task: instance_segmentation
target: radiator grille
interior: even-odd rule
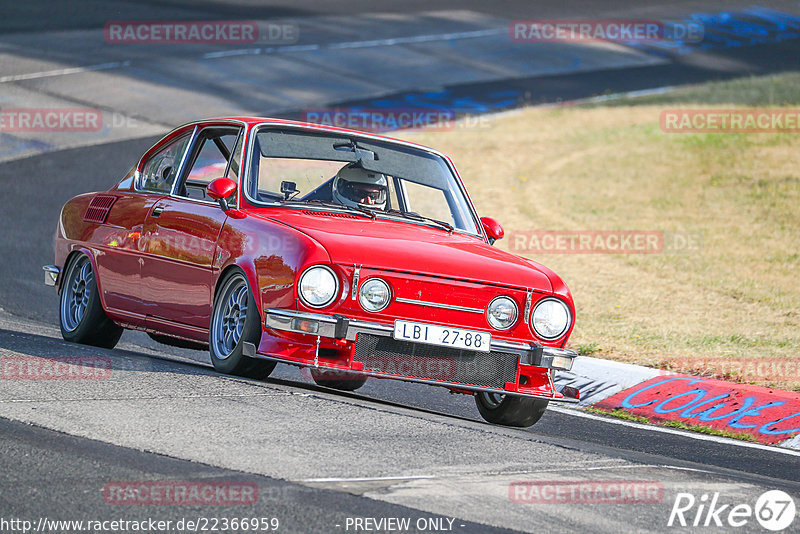
[[[84,221],[99,223],[105,223],[108,216],[113,205],[117,199],[117,197],[110,195],[96,195],[91,201],[83,217]]]
[[[354,360],[363,364],[364,370],[383,374],[419,378],[437,381],[502,389],[509,382],[515,382],[518,358],[515,354],[499,352],[479,352],[400,341],[388,337],[365,334],[359,334],[356,341]]]

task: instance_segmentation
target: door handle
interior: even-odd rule
[[[164,207],[162,206],[156,206],[153,210],[152,214],[154,218],[155,217],[159,217],[164,210]]]

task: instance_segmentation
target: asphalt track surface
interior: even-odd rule
[[[0,466],[0,475],[3,480],[3,504],[5,517],[12,510],[16,517],[46,518],[73,517],[100,519],[123,517],[128,520],[142,521],[154,516],[142,506],[119,516],[97,511],[109,505],[99,490],[111,481],[146,480],[187,480],[212,483],[222,480],[233,483],[256,485],[259,502],[247,508],[247,516],[283,520],[283,524],[276,530],[283,532],[308,532],[314,530],[313,525],[326,524],[332,529],[337,524],[345,525],[347,517],[408,517],[414,522],[431,516],[411,508],[383,503],[346,492],[310,488],[298,484],[139,451],[94,440],[83,439],[46,429],[0,418],[0,446],[4,452],[4,460]],[[156,515],[159,521],[172,521],[176,524],[182,519],[194,520],[200,517],[242,517],[241,504],[215,507],[212,514],[201,506],[173,506]],[[461,521],[458,527],[463,530],[502,533],[510,530]],[[80,500],[75,499],[76,494],[86,496]],[[76,478],[76,472],[84,474]]]
[[[565,529],[597,532],[664,531],[676,492],[719,493],[730,503],[752,502],[764,491],[778,488],[800,497],[800,456],[721,440],[706,441],[687,434],[666,434],[551,409],[536,426],[521,431],[483,424],[470,398],[427,386],[372,380],[354,395],[318,388],[296,368],[280,365],[268,381],[259,382],[218,375],[210,369],[206,353],[161,347],[140,334],[126,333],[114,352],[65,344],[57,333],[56,293],[42,285],[40,265],[51,262],[53,230],[60,205],[76,193],[105,189],[120,176],[157,137],[147,136],[48,153],[0,164],[0,182],[4,188],[0,238],[0,355],[35,357],[91,356],[110,359],[113,370],[112,380],[48,382],[3,381],[0,400],[0,518],[112,519],[204,517],[278,517],[284,532],[345,532],[348,517],[452,518],[457,532],[491,532]],[[789,41],[678,59],[665,64],[617,70],[456,85],[451,91],[472,97],[515,86],[527,102],[545,102],[758,73],[798,69],[798,43]],[[196,19],[277,16],[308,17],[326,14],[404,11],[452,7],[453,2],[351,3],[288,2],[265,13],[252,2],[145,2],[147,17],[141,16],[141,4],[85,2],[83,9],[43,18],[41,10],[60,9],[57,3],[4,3],[0,28],[7,32],[94,28],[110,19],[185,18],[188,9]],[[260,499],[252,506],[118,506],[104,501],[102,490],[107,483],[123,481],[247,481],[258,485]],[[508,497],[508,484],[520,480],[578,480],[657,480],[665,489],[661,503],[628,505],[536,505],[512,503]],[[628,2],[578,3],[542,7],[536,16],[623,16]],[[459,2],[457,7],[512,18],[531,18],[529,7],[515,2]],[[686,5],[698,10],[710,3],[680,2],[652,5],[652,17]],[[764,531],[753,520],[740,531]]]
[[[737,0],[722,3],[718,2],[693,0],[657,1],[633,4],[627,0],[609,0],[602,2],[583,0],[564,2],[537,2],[533,5],[526,1],[498,0],[488,3],[483,0],[408,0],[400,3],[387,0],[274,0],[266,4],[257,0],[161,0],[119,1],[87,0],[80,3],[80,7],[58,0],[41,0],[36,2],[22,3],[12,0],[3,0],[0,4],[3,16],[0,20],[0,28],[5,32],[21,32],[51,30],[88,29],[102,27],[108,20],[144,20],[146,15],[148,20],[170,19],[197,20],[228,20],[234,18],[246,18],[250,19],[339,15],[355,16],[372,13],[414,13],[423,11],[461,9],[504,16],[511,19],[629,17],[633,8],[652,17],[664,17],[688,10],[717,10],[751,6],[753,2]],[[763,2],[762,5],[787,6],[793,2]]]

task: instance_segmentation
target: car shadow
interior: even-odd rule
[[[170,355],[161,356],[122,348],[107,349],[72,343],[60,339],[39,334],[26,333],[0,328],[0,380],[12,377],[5,376],[7,367],[4,361],[22,358],[51,360],[90,365],[103,365],[115,372],[167,373],[175,375],[214,375],[222,379],[240,381],[267,387],[286,387],[310,395],[323,395],[329,400],[335,402],[369,403],[378,409],[399,409],[473,423],[482,423],[476,418],[380,397],[380,392],[371,387],[369,392],[349,392],[337,390],[290,378],[273,376],[263,380],[258,380],[217,373],[209,363],[180,359]],[[372,378],[371,383],[379,380]]]
[[[36,358],[57,361],[65,361],[81,365],[100,365],[106,363],[113,371],[184,374],[185,375],[216,374],[210,366],[201,362],[185,361],[123,349],[107,349],[67,342],[60,339],[38,334],[26,333],[0,328],[0,378],[6,378],[4,361],[15,360],[22,358]]]

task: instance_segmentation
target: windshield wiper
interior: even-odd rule
[[[375,211],[369,209],[353,206],[348,206],[334,202],[327,201],[319,199],[301,200],[288,199],[281,202],[281,204],[309,204],[341,210],[361,213],[373,220],[377,218],[377,213],[386,213],[421,222],[428,222],[433,223],[452,233],[454,229],[452,225],[444,221],[428,217],[423,216],[415,212],[407,211],[403,211],[391,208]]]
[[[310,200],[286,200],[280,203],[285,204],[310,204],[337,209],[339,210],[354,211],[365,215],[374,221],[376,218],[376,214],[371,210],[359,207],[345,205],[333,202],[317,199],[312,199]]]
[[[423,216],[415,212],[398,210],[396,209],[390,208],[383,210],[387,213],[398,215],[402,217],[422,222],[432,222],[446,229],[449,233],[453,232],[454,228],[452,225],[444,221],[428,217]]]

